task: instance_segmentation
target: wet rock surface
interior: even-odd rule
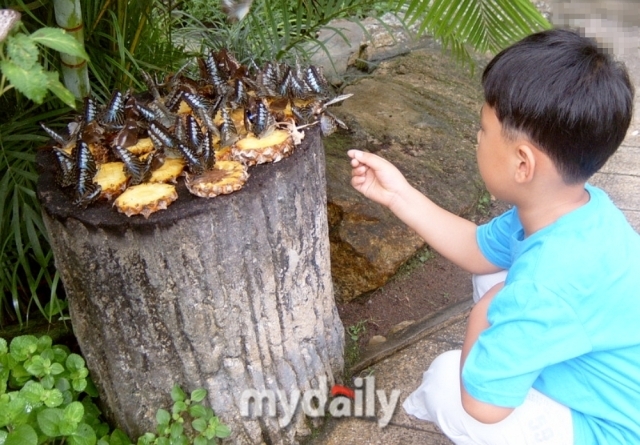
[[[424,245],[423,241],[385,208],[366,199],[350,186],[350,167],[346,153],[350,147],[373,152],[391,161],[404,173],[410,183],[438,204],[457,214],[466,214],[475,206],[484,189],[477,168],[475,157],[475,145],[479,111],[482,101],[478,70],[474,75],[436,48],[424,47],[406,54],[381,62],[373,73],[344,88],[343,93],[355,94],[341,105],[330,110],[349,126],[349,132],[339,132],[324,140],[327,160],[328,199],[332,269],[335,291],[339,300],[347,301],[381,286],[410,258]]]

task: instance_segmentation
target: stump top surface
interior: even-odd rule
[[[43,209],[51,217],[63,221],[69,218],[73,218],[90,227],[120,231],[132,228],[148,228],[171,225],[181,219],[222,208],[232,200],[247,194],[260,193],[266,183],[278,175],[293,168],[303,156],[309,155],[312,148],[321,144],[320,132],[316,126],[305,130],[305,137],[302,142],[291,155],[278,162],[249,167],[249,178],[242,189],[233,193],[212,198],[201,198],[191,194],[186,188],[183,177],[179,179],[176,188],[179,197],[167,209],[155,212],[146,219],[140,214],[129,217],[119,212],[112,206],[113,202],[99,201],[83,209],[72,204],[72,188],[63,191],[56,183],[57,161],[51,150],[41,150],[37,155],[37,162],[40,173],[37,185],[37,195]]]

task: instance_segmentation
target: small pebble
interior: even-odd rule
[[[368,343],[368,346],[374,346],[383,343],[387,341],[386,337],[380,335],[376,335],[372,337],[371,337]]]

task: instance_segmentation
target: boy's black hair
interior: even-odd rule
[[[486,103],[494,108],[508,138],[518,132],[527,137],[550,157],[566,183],[571,184],[585,181],[602,166],[624,140],[632,115],[634,90],[625,67],[593,41],[571,31],[556,29],[532,34],[496,55],[484,70],[482,78]]]

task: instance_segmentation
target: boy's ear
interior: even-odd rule
[[[517,165],[514,178],[517,183],[526,183],[531,181],[534,176],[537,164],[535,149],[530,145],[525,143],[521,143],[515,146],[516,154],[516,159]]]

